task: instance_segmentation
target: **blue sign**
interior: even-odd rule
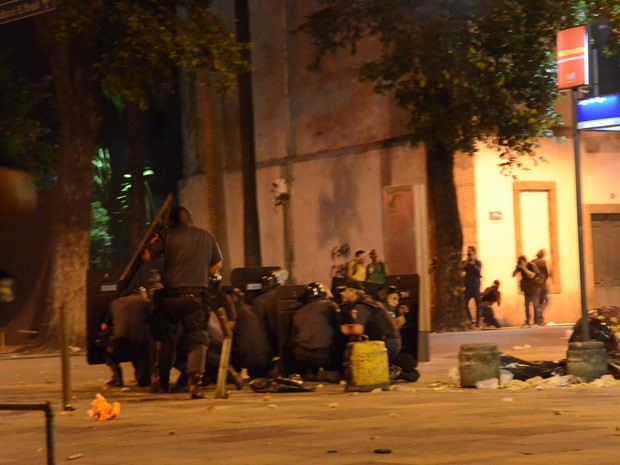
[[[620,131],[620,94],[611,94],[582,99],[577,102],[577,129],[592,129],[616,131]]]
[[[0,0],[0,24],[6,23],[31,16],[51,10],[55,8],[55,0]]]

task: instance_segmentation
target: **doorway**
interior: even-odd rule
[[[592,213],[590,220],[591,224],[592,246],[593,274],[594,289],[592,303],[595,307],[606,306],[620,306],[620,213]]]

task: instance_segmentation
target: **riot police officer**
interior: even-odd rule
[[[222,264],[222,255],[215,238],[208,232],[192,225],[191,213],[187,208],[179,206],[172,209],[170,215],[171,227],[164,229],[150,240],[142,255],[144,262],[163,255],[164,259],[162,278],[164,289],[163,296],[154,313],[155,336],[159,343],[158,358],[159,386],[154,388],[166,392],[170,392],[170,370],[174,365],[177,349],[187,353],[187,368],[186,372],[189,382],[189,390],[192,398],[204,398],[201,386],[209,340],[207,331],[208,311],[205,304],[206,291],[209,285],[209,276],[216,274]]]

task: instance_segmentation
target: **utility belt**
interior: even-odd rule
[[[164,289],[164,297],[173,297],[180,298],[178,297],[187,298],[204,298],[207,288],[205,287],[179,287],[175,288],[168,288]]]

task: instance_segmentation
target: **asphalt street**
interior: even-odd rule
[[[544,388],[518,386],[501,389],[463,389],[451,383],[458,368],[458,354],[461,344],[493,341],[502,351],[526,360],[557,360],[565,357],[570,326],[556,326],[430,335],[431,360],[420,364],[421,378],[417,383],[398,383],[386,392],[354,393],[344,391],[344,385],[308,383],[315,392],[265,394],[253,393],[247,386],[238,392],[231,384],[229,399],[215,399],[210,386],[205,400],[190,400],[187,394],[152,394],[146,389],[136,387],[126,366],[126,378],[130,380],[126,389],[104,387],[110,373],[104,365],[89,365],[81,352],[71,356],[72,401],[73,411],[62,411],[61,359],[56,355],[34,354],[0,354],[0,404],[50,401],[54,410],[53,424],[55,462],[95,465],[198,464],[393,464],[618,464],[617,451],[620,446],[620,388],[580,384],[566,387]],[[44,412],[0,410],[0,464],[48,464]],[[120,402],[120,415],[109,421],[96,421],[87,414],[98,392],[110,402]]]

